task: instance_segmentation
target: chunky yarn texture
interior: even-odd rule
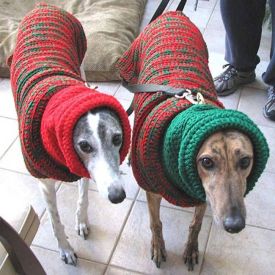
[[[130,84],[153,84],[168,85],[172,87],[190,89],[194,95],[199,92],[203,95],[206,104],[202,106],[194,106],[185,98],[179,99],[175,97],[166,95],[161,92],[153,93],[136,93],[134,97],[134,105],[135,117],[132,144],[132,165],[134,175],[139,185],[145,190],[160,194],[169,202],[183,207],[197,205],[205,201],[205,195],[198,176],[194,160],[200,145],[207,136],[221,129],[229,127],[236,127],[234,123],[228,123],[224,126],[221,119],[212,129],[211,123],[211,115],[207,115],[207,108],[222,117],[232,114],[224,109],[222,103],[218,101],[212,78],[208,66],[208,52],[201,33],[191,21],[179,11],[176,12],[168,12],[160,16],[145,28],[129,49],[119,61],[118,65],[122,78]],[[254,175],[250,177],[250,182],[248,190],[250,190],[264,167],[267,154]],[[242,118],[253,125],[249,127],[248,134],[256,127],[244,114]],[[205,113],[207,119],[203,125],[200,123]],[[182,117],[186,111],[188,119]],[[185,132],[190,135],[185,139]],[[262,144],[266,144],[262,136]],[[257,133],[256,139],[261,134]],[[243,128],[238,125],[237,129]],[[200,133],[200,137],[195,136]],[[187,157],[183,155],[187,152]]]
[[[13,55],[9,60],[11,73],[11,83],[18,116],[21,146],[24,159],[28,170],[36,178],[51,178],[64,181],[74,181],[81,177],[91,177],[75,152],[73,145],[73,128],[80,117],[90,110],[101,107],[106,107],[116,112],[121,122],[124,134],[123,144],[120,151],[121,162],[126,157],[130,143],[130,127],[127,115],[120,103],[114,98],[92,89],[87,88],[80,75],[80,67],[86,51],[86,38],[81,24],[75,17],[63,10],[47,4],[38,4],[22,21],[19,27],[16,45]]]
[[[250,139],[253,145],[254,153],[254,166],[247,180],[247,185],[246,194],[251,191],[264,169],[269,155],[268,145],[262,133],[254,123],[244,114],[238,111],[219,109],[210,105],[202,104],[204,105],[195,105],[177,115],[172,121],[165,134],[163,148],[163,156],[164,166],[167,174],[174,184],[190,196],[201,200],[205,200],[205,193],[198,175],[196,165],[196,158],[203,141],[212,134],[223,129],[234,129],[246,134]]]

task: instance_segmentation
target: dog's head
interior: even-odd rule
[[[73,137],[75,150],[89,173],[91,178],[95,181],[100,194],[107,198],[113,203],[118,203],[123,201],[126,197],[121,176],[120,175],[119,167],[120,163],[120,150],[123,139],[123,131],[118,118],[114,112],[106,109],[100,109],[86,113],[80,118],[75,127]]]
[[[231,130],[224,130],[213,134],[204,141],[200,149],[196,159],[198,173],[207,197],[210,203],[215,221],[219,224],[222,224],[225,230],[231,233],[236,233],[242,230],[245,226],[246,209],[244,202],[244,198],[247,188],[247,179],[251,172],[254,157],[253,146],[249,137],[239,131]]]

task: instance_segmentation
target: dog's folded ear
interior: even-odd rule
[[[10,69],[13,57],[13,54],[11,55],[7,58],[6,63]]]

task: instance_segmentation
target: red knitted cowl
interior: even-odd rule
[[[80,75],[80,67],[86,51],[86,38],[81,24],[75,17],[63,10],[47,4],[38,4],[22,21],[19,26],[16,45],[13,55],[8,61],[10,65],[12,89],[18,116],[20,141],[24,160],[29,171],[36,178],[51,178],[64,181],[73,181],[81,177],[89,177],[88,172],[76,154],[73,145],[73,128],[79,118],[89,110],[100,107],[106,107],[116,112],[122,125],[124,138],[122,147],[120,151],[120,160],[123,161],[129,148],[130,142],[130,127],[127,115],[120,103],[114,98],[86,87]]]

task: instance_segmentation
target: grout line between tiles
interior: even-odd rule
[[[0,118],[8,119],[13,121],[17,121],[17,118],[10,117],[2,116],[1,114]]]
[[[0,159],[1,161],[6,154],[16,141],[18,137],[18,134],[15,139],[13,141],[4,152],[0,157]]]
[[[47,250],[53,252],[57,254],[59,254],[59,251],[48,248],[46,248],[42,246],[34,244],[31,244],[31,247],[39,248],[45,250]],[[92,263],[100,264],[106,266],[106,263],[105,263],[98,261],[88,259],[84,258],[78,257],[78,259]],[[62,263],[64,262],[60,259],[61,264],[65,264],[66,263]],[[77,269],[77,266],[76,267]]]
[[[213,7],[212,11],[208,18],[207,22],[202,32],[202,34],[204,34],[207,28],[212,17],[218,2],[218,0],[217,0],[214,6]]]
[[[203,268],[205,257],[206,252],[208,247],[210,236],[212,230],[213,224],[213,220],[212,218],[210,229],[208,233],[208,235],[204,251],[202,257],[202,261],[200,266],[199,275],[201,274]]]
[[[120,269],[124,271],[133,272],[137,274],[145,275],[143,274],[146,274],[135,270],[125,268],[120,266],[115,265],[111,265],[109,266],[108,267],[106,271],[108,271],[108,268],[112,267]]]
[[[275,232],[275,229],[268,228],[261,226],[249,224],[247,222],[246,226],[247,226],[259,229],[266,230],[270,231]]]
[[[31,175],[25,172],[23,172],[15,170],[9,168],[1,167],[0,165],[0,170],[3,170],[15,173],[21,174],[22,175],[31,176]]]
[[[140,191],[138,191],[134,199],[133,199],[130,207],[123,223],[121,227],[121,229],[117,237],[116,241],[110,254],[109,259],[108,259],[106,268],[103,274],[106,274],[108,267],[109,266],[114,253],[120,240],[122,234],[124,230],[126,224],[128,220],[133,208],[136,203],[137,199],[138,196]]]

